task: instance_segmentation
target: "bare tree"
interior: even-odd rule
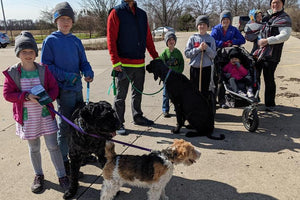
[[[191,0],[189,5],[193,8],[193,12],[195,16],[196,17],[200,15],[210,15],[214,12],[212,8],[213,8],[214,2],[213,0]]]
[[[175,26],[177,18],[183,13],[185,1],[181,0],[154,0],[152,1],[145,0],[141,1],[142,4],[148,12],[152,14],[153,18],[153,22],[157,23],[160,26]]]
[[[106,35],[107,25],[107,20],[109,13],[110,9],[117,5],[118,1],[119,0],[81,0],[82,3],[81,4],[86,15],[94,16],[97,18],[99,25],[98,27],[101,35]]]

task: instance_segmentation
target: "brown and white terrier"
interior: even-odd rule
[[[112,200],[123,184],[128,184],[134,186],[150,188],[148,192],[148,200],[166,200],[170,199],[165,194],[165,187],[173,175],[174,164],[183,164],[189,166],[196,162],[196,160],[200,158],[201,153],[195,149],[195,147],[189,142],[187,142],[182,139],[175,139],[173,144],[169,147],[161,151],[154,151],[147,155],[137,156],[139,155],[116,155],[114,148],[114,143],[106,141],[105,154],[107,161],[103,169],[103,176],[104,180],[101,192],[101,200]]]

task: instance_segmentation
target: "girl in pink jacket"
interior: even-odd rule
[[[51,159],[56,171],[60,185],[65,189],[67,189],[69,185],[69,181],[66,175],[65,169],[61,153],[57,143],[57,137],[56,133],[58,128],[54,114],[45,105],[53,106],[51,102],[57,98],[59,90],[56,80],[46,66],[39,65],[34,61],[38,54],[38,50],[37,45],[31,33],[24,31],[16,38],[15,45],[15,50],[16,56],[20,58],[21,62],[9,68],[3,72],[5,76],[3,91],[3,95],[5,99],[13,104],[13,115],[16,122],[16,134],[22,139],[28,141],[29,151],[31,161],[35,175],[34,180],[31,186],[31,192],[38,193],[43,190],[44,180],[44,174],[42,168],[40,146],[40,137],[43,136],[48,150],[49,150]]]
[[[230,86],[233,92],[235,92],[243,96],[253,97],[252,80],[252,79],[247,69],[241,64],[240,63],[240,52],[237,48],[233,48],[229,53],[230,62],[223,68],[224,75],[229,81]],[[247,95],[245,92],[247,89]]]

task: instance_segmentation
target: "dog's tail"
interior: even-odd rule
[[[105,152],[105,157],[109,160],[110,160],[114,157],[116,156],[115,148],[115,144],[114,143],[110,141],[106,141]]]

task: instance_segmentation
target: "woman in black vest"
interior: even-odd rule
[[[288,14],[284,12],[284,6],[285,0],[270,0],[271,9],[267,11],[269,15],[264,18],[265,24],[261,31],[261,39],[257,42],[260,48],[253,54],[257,59],[257,66],[259,78],[262,71],[263,73],[265,84],[265,101],[266,111],[274,111],[275,106],[275,102],[276,86],[274,78],[274,74],[281,57],[284,42],[288,40],[290,36],[292,30],[291,25],[291,20]]]

